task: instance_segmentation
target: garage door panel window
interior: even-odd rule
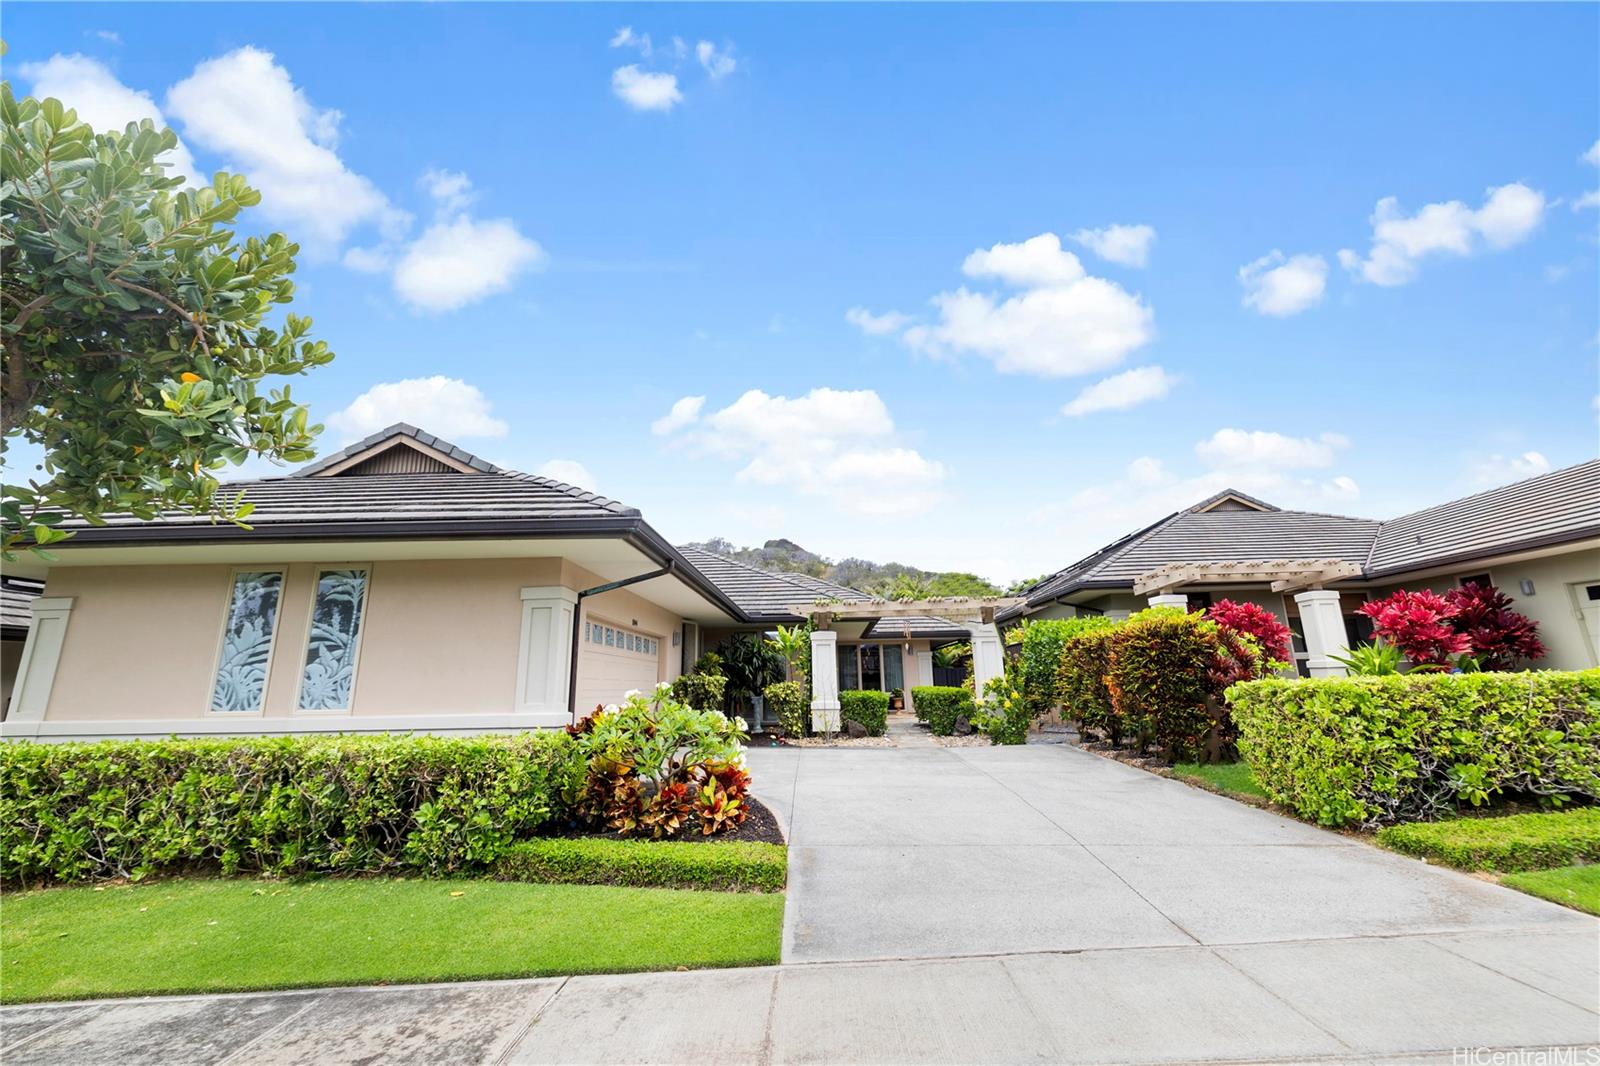
[[[660,643],[658,638],[599,621],[585,621],[583,628],[583,642],[597,647],[653,659],[660,653]]]

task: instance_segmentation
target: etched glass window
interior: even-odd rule
[[[281,571],[237,572],[233,580],[227,617],[210,704],[211,710],[221,712],[255,712],[261,709],[265,691],[283,578]]]
[[[301,710],[341,710],[350,708],[359,647],[367,574],[365,569],[323,570],[319,573],[314,597],[308,643],[301,682],[299,704]]]

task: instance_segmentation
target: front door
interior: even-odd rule
[[[868,644],[860,647],[861,674],[860,687],[865,690],[877,691],[883,688],[882,660],[880,645]]]

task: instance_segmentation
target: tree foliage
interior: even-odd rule
[[[229,226],[261,197],[241,176],[218,173],[208,187],[182,188],[184,178],[167,175],[158,157],[176,144],[176,134],[143,121],[118,132],[96,133],[58,100],[15,99],[7,83],[0,90],[4,122],[0,262],[3,273],[3,380],[0,384],[1,450],[23,441],[42,450],[42,478],[5,486],[0,527],[6,552],[27,540],[43,546],[66,535],[58,526],[70,516],[96,523],[106,511],[151,518],[164,510],[209,514],[243,524],[251,504],[218,496],[217,471],[255,455],[293,463],[311,458],[315,427],[285,387],[262,396],[257,387],[267,375],[295,375],[334,359],[325,343],[310,339],[311,320],[290,314],[268,326],[268,314],[291,301],[297,246],[279,233],[238,240]]]

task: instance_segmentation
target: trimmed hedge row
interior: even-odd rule
[[[809,695],[808,686],[797,680],[789,680],[775,683],[766,687],[763,692],[767,708],[775,714],[785,737],[798,738],[806,735],[809,722]]]
[[[91,880],[218,866],[226,873],[377,872],[406,868],[438,874],[492,864],[517,840],[533,834],[579,793],[585,769],[566,733],[464,738],[395,735],[0,744],[0,876],[9,882]]]
[[[1396,822],[1438,819],[1465,803],[1476,807],[1504,793],[1600,798],[1600,669],[1577,672],[1427,674],[1311,680],[1266,679],[1234,685],[1226,691],[1239,732],[1238,746],[1260,784],[1274,800],[1321,824],[1374,827]]]
[[[928,723],[933,734],[943,736],[953,735],[956,718],[964,716],[971,720],[975,712],[973,693],[964,688],[949,686],[921,686],[911,690],[916,715],[919,719]]]
[[[886,733],[888,709],[890,698],[888,693],[874,690],[845,690],[840,693],[841,719],[853,719],[866,727],[869,736],[882,736]]]
[[[1394,850],[1461,869],[1509,872],[1554,868],[1584,862],[1600,862],[1600,808],[1586,808],[1560,813],[1536,813],[1499,817],[1468,817],[1433,823],[1411,823],[1386,827],[1377,833],[1377,842]]]
[[[782,845],[735,841],[693,842],[671,841],[628,841],[599,838],[537,838],[512,845],[496,862],[495,875],[503,880],[552,883],[674,888],[725,891],[782,892],[786,881],[786,850]]]

